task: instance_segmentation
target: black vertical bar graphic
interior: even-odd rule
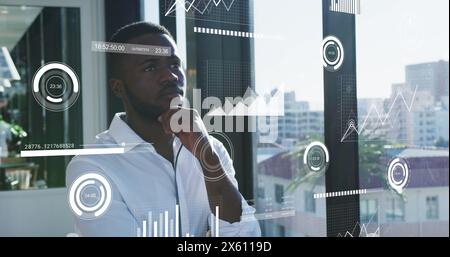
[[[329,165],[325,175],[326,192],[336,194],[336,192],[355,190],[359,190],[359,174],[358,139],[357,135],[349,142],[341,142],[341,130],[342,126],[346,126],[347,121],[341,119],[338,112],[340,106],[342,106],[341,97],[343,88],[340,86],[348,81],[348,88],[353,92],[351,97],[345,99],[345,110],[357,111],[356,86],[356,54],[355,15],[342,15],[338,13],[332,12],[327,8],[327,1],[323,0],[323,37],[334,35],[341,41],[345,54],[343,62],[339,70],[333,72],[329,71],[324,68],[324,92],[325,144],[329,151]],[[356,237],[360,234],[359,219],[359,194],[336,197],[330,197],[326,198],[326,213],[327,235],[331,237],[335,237],[339,235],[345,235],[347,231]]]

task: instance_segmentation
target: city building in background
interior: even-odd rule
[[[448,92],[449,84],[448,77],[449,73],[448,66],[448,62],[442,61],[437,62],[409,65],[405,67],[405,83],[392,85],[392,90],[390,99],[391,103],[401,93],[404,98],[395,102],[392,113],[393,113],[398,124],[393,124],[391,131],[391,138],[395,141],[411,146],[448,146],[449,135],[448,118],[449,113],[448,102]]]
[[[378,173],[384,173],[384,163],[395,157],[401,157],[408,161],[411,172],[411,180],[404,195],[398,195],[389,190],[386,181],[364,169],[364,165],[360,165],[361,187],[374,193],[362,194],[360,202],[361,220],[361,234],[356,236],[446,236],[449,232],[448,193],[449,174],[448,169],[449,154],[448,149],[448,93],[437,98],[435,91],[448,92],[448,70],[441,70],[449,62],[440,62],[411,65],[406,66],[407,82],[392,84],[390,98],[358,98],[358,124],[365,123],[367,130],[363,134],[374,140],[372,144],[380,140],[387,141],[387,145],[381,145],[386,154],[377,161]],[[299,144],[315,133],[323,133],[323,112],[310,110],[308,101],[296,101],[295,92],[286,92],[285,97],[285,116],[279,118],[279,146],[261,146],[258,150],[258,164],[257,196],[263,204],[265,199],[279,199],[286,194],[293,196],[296,216],[263,221],[263,228],[266,234],[272,236],[318,236],[326,232],[317,228],[325,228],[326,213],[323,202],[326,198],[314,198],[313,194],[325,193],[324,181],[320,179],[307,180],[303,183],[292,185],[304,168],[302,160],[296,153],[301,153],[307,146]],[[440,79],[419,79],[431,73]],[[257,204],[257,210],[263,211],[267,206]],[[275,204],[272,208],[280,210],[281,204]],[[360,150],[365,147],[362,143]],[[350,234],[341,236],[355,236]]]
[[[278,143],[286,147],[293,147],[297,142],[302,141],[315,134],[318,135],[322,135],[324,130],[324,115],[323,111],[316,111],[310,110],[310,106],[308,102],[304,101],[297,101],[295,91],[285,93],[284,101],[285,107],[284,111],[285,115],[280,117],[278,123]]]
[[[414,64],[406,66],[405,71],[406,78],[405,79],[405,83],[409,85],[412,91],[416,86],[418,89],[418,91],[425,91],[430,92],[436,101],[442,101],[442,97],[449,97],[449,62],[441,60],[436,62]]]

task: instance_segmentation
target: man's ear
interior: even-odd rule
[[[125,90],[123,81],[120,79],[115,78],[111,78],[109,81],[109,85],[111,89],[115,96],[120,97],[118,98],[123,98],[125,94]]]

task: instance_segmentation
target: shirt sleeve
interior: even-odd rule
[[[112,196],[110,205],[103,214],[96,218],[92,219],[85,219],[74,214],[75,220],[75,230],[78,235],[90,237],[129,237],[136,236],[136,230],[138,224],[134,217],[130,212],[116,186],[101,169],[91,162],[77,159],[76,160],[72,160],[67,167],[66,184],[69,189],[74,181],[83,174],[92,173],[98,174],[107,179],[111,187]]]
[[[211,214],[208,219],[208,223],[211,229],[211,236],[219,235],[221,237],[257,237],[261,236],[260,226],[254,215],[255,209],[247,204],[247,202],[241,194],[242,204],[242,208],[243,212],[241,216],[241,220],[238,222],[230,223],[226,221],[216,218],[214,214]],[[235,177],[235,170],[233,166],[232,160],[229,155],[226,149],[220,141],[214,139],[214,146],[215,150],[219,155],[222,166],[228,177],[235,187],[238,189],[238,183]],[[219,231],[215,231],[218,224]]]

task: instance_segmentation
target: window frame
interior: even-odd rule
[[[401,199],[393,197],[394,198],[388,198],[387,200],[388,204],[388,208],[386,212],[386,221],[389,222],[393,223],[398,222],[405,222],[405,215],[406,203]],[[397,216],[397,211],[398,209],[401,214],[402,215]]]
[[[274,197],[277,204],[282,204],[284,200],[284,186],[280,184],[276,183],[274,185]]]
[[[361,199],[360,202],[360,215],[361,223],[366,223],[371,222],[369,223],[375,222],[377,223],[378,222],[378,218],[377,211],[376,211],[379,207],[378,206],[378,199]],[[375,203],[375,211],[374,213],[371,213],[370,203]],[[365,203],[366,207],[365,205],[363,209],[363,204],[361,203]]]
[[[316,213],[317,210],[316,205],[316,200],[314,197],[314,192],[309,190],[305,190],[304,193],[304,208],[305,212],[312,213]]]
[[[425,202],[426,200],[426,219],[429,220],[439,220],[439,197],[438,195],[435,195],[431,196],[426,196]],[[429,200],[431,200],[431,203],[429,203]]]

